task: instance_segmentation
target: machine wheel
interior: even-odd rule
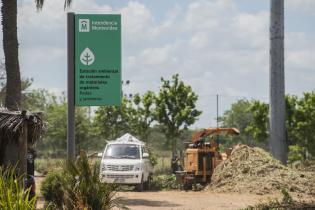
[[[184,183],[186,184],[183,184],[183,188],[185,191],[192,190],[192,184],[188,183]]]

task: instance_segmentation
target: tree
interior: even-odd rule
[[[218,119],[221,123],[222,127],[234,127],[240,130],[240,135],[233,137],[233,143],[237,142],[241,143],[245,143],[249,145],[253,145],[253,137],[250,132],[246,132],[246,129],[252,121],[253,119],[253,115],[250,109],[253,103],[249,101],[244,99],[242,99],[232,104],[230,109],[224,112],[223,116]]]
[[[250,111],[252,115],[252,119],[248,126],[245,129],[246,132],[251,134],[252,135],[256,145],[258,145],[266,149],[267,148],[268,138],[268,130],[269,126],[268,122],[269,122],[268,114],[269,108],[268,104],[258,101],[254,101],[250,102],[252,103],[249,110]]]
[[[8,109],[14,110],[18,110],[20,108],[21,100],[21,81],[19,64],[18,55],[18,49],[17,26],[17,0],[7,1],[9,0],[2,0],[2,15],[3,37],[3,45],[5,60],[5,66],[7,78],[6,86],[6,90],[5,105]]]
[[[132,103],[129,103],[129,117],[131,130],[135,132],[133,133],[141,138],[139,139],[145,140],[143,141],[148,141],[149,131],[150,133],[150,127],[154,120],[154,108],[155,94],[151,91],[147,91],[142,97],[138,94],[136,94],[133,98]]]
[[[129,115],[128,115],[130,107],[126,104],[131,103],[125,98],[123,98],[122,102],[120,107],[114,106],[101,106],[95,111],[94,125],[97,129],[97,133],[102,136],[103,139],[115,139],[126,132],[129,131],[130,126],[129,121]]]
[[[47,101],[52,95],[48,93],[48,91],[44,89],[30,90],[30,88],[33,82],[33,78],[22,78],[21,83],[21,89],[22,93],[21,96],[21,106],[20,108],[27,110],[38,111],[42,111],[46,108],[43,107],[47,104]],[[0,78],[0,105],[2,105],[6,94],[6,83],[4,80],[6,79],[5,72],[2,75],[3,80],[1,83],[1,76]],[[0,74],[1,75],[1,71]]]
[[[2,6],[1,10],[2,16],[3,40],[3,46],[5,62],[6,78],[7,79],[6,86],[6,90],[5,105],[8,109],[12,110],[16,110],[20,109],[21,105],[21,78],[20,74],[18,46],[17,27],[17,0],[2,0]],[[44,3],[44,0],[35,0],[36,6],[37,9],[41,9]],[[70,6],[71,0],[65,0],[65,7]]]
[[[38,146],[43,150],[50,151],[54,154],[56,154],[60,151],[65,151],[66,146],[67,132],[67,106],[66,99],[64,95],[59,98],[51,94],[48,94],[46,103],[44,111],[44,117],[47,124],[47,130],[42,141]],[[76,144],[77,150],[75,151],[80,151],[80,149],[88,150],[93,143],[91,138],[92,134],[90,127],[90,121],[88,117],[88,111],[86,107],[76,108],[75,115],[75,130],[76,128],[75,138],[77,139]]]
[[[304,159],[307,159],[308,153],[313,154],[311,155],[315,156],[315,105],[315,91],[312,92],[306,93],[305,92],[301,99],[297,101],[297,104],[295,116],[295,120],[294,124],[292,137],[296,140],[293,141],[298,145],[304,148]]]
[[[190,125],[194,124],[198,117],[201,113],[201,111],[197,110],[195,105],[198,97],[192,90],[190,86],[184,84],[184,82],[179,80],[179,75],[177,74],[172,76],[172,81],[161,79],[162,85],[158,94],[155,100],[155,115],[156,119],[159,123],[163,125],[164,131],[167,137],[167,139],[172,141],[173,158],[176,153],[177,139],[180,135],[183,129],[187,129]]]
[[[44,118],[47,123],[47,130],[45,134],[43,139],[38,146],[42,150],[50,151],[54,154],[55,154],[60,150],[65,150],[66,146],[67,130],[67,116],[66,114],[67,110],[67,106],[64,100],[64,96],[60,99],[61,101],[62,102],[58,102],[57,97],[56,100],[47,106],[47,109],[45,109]]]

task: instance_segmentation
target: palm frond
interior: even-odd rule
[[[64,9],[66,9],[70,7],[72,2],[72,0],[65,0],[64,5]]]
[[[36,8],[38,10],[42,10],[44,4],[44,0],[35,0]]]

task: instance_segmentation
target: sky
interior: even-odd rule
[[[221,116],[230,105],[240,99],[256,99],[268,102],[269,62],[269,0],[140,0],[136,1],[122,0],[74,0],[70,9],[63,11],[64,0],[45,1],[44,9],[40,12],[36,11],[34,0],[18,0],[18,26],[20,67],[23,77],[35,79],[32,88],[44,88],[58,94],[66,90],[67,81],[66,12],[74,12],[80,14],[122,14],[122,74],[123,80],[130,80],[130,85],[122,87],[126,93],[143,93],[149,90],[157,92],[161,85],[160,78],[171,79],[172,75],[178,73],[183,81],[192,87],[199,97],[197,104],[198,109],[203,112],[194,127],[202,128],[216,126],[216,95],[219,94],[219,112]],[[315,0],[285,0],[285,79],[286,93],[301,96],[303,92],[315,90]],[[3,59],[2,50],[0,55]]]

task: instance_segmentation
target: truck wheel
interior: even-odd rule
[[[136,185],[136,189],[138,192],[142,192],[144,190],[144,186],[143,177],[142,175],[141,183]]]
[[[149,176],[148,179],[144,184],[144,189],[145,191],[149,191],[151,186],[151,176]]]

